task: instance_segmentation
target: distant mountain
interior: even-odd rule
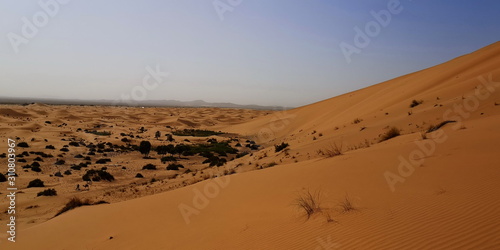
[[[266,110],[285,110],[290,108],[279,106],[244,105],[229,103],[212,103],[201,100],[189,101],[167,100],[155,100],[135,101],[121,100],[123,101],[107,100],[78,100],[62,99],[40,98],[24,98],[0,97],[0,104],[22,104],[39,103],[57,105],[92,105],[115,106],[145,107],[203,107],[226,108],[243,109]]]

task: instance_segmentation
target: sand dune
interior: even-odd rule
[[[78,121],[59,117],[72,115],[86,117],[115,133],[129,133],[131,128],[137,129],[136,120],[146,125],[148,139],[159,126],[196,127],[239,134],[242,144],[244,139],[253,140],[262,147],[219,168],[223,170],[235,169],[237,174],[194,181],[196,175],[182,180],[182,184],[172,179],[150,184],[139,192],[152,195],[146,196],[124,191],[125,198],[119,198],[120,191],[104,197],[102,192],[114,190],[101,183],[102,193],[89,193],[109,200],[111,204],[81,207],[49,220],[65,199],[80,194],[61,184],[69,179],[57,180],[46,178],[49,183],[66,188],[63,196],[34,198],[35,191],[26,189],[20,204],[20,216],[34,221],[20,221],[17,243],[9,244],[9,249],[306,249],[497,249],[500,245],[500,177],[498,153],[500,146],[500,42],[437,66],[300,108],[279,112],[208,109],[153,109],[107,108],[108,116],[119,113],[127,118],[100,122],[102,111],[95,107],[74,107],[36,106],[69,125],[58,128],[59,123],[46,126],[39,121],[41,113],[31,111],[31,107],[6,106],[0,109],[1,118],[6,120],[0,128],[1,133],[21,132],[23,128],[41,127],[39,132],[26,138],[37,137],[33,145],[43,145],[41,138],[56,142],[63,130],[77,134]],[[130,175],[129,169],[142,166],[144,162],[129,154],[112,159],[114,164],[127,164],[127,170],[114,172],[125,190],[132,183],[124,178]],[[299,196],[308,190],[313,193],[318,192],[319,207],[309,219],[295,204]],[[398,128],[402,135],[381,142],[390,127]],[[34,121],[14,128],[6,125],[29,117]],[[336,146],[342,148],[342,155],[328,157],[326,152]],[[288,149],[276,153],[274,146],[283,142],[289,143]],[[342,208],[346,198],[352,203],[352,210]],[[36,222],[37,208],[44,216]],[[21,177],[23,185],[33,176]],[[25,207],[33,204],[40,205],[34,210]],[[170,192],[161,188],[172,185]]]

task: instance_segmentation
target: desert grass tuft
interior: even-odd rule
[[[400,130],[396,127],[392,127],[384,134],[382,136],[380,140],[380,142],[382,142],[393,138],[401,135],[400,132]]]
[[[73,197],[55,216],[55,217],[60,215],[70,210],[74,209],[78,207],[92,205],[92,203],[87,199],[83,200],[79,198],[75,197]]]
[[[338,205],[343,213],[349,212],[351,211],[355,211],[356,209],[350,199],[348,195],[346,194],[343,200],[338,203]]]
[[[309,190],[304,191],[304,192],[299,194],[295,201],[295,205],[306,213],[308,219],[315,213],[319,212],[321,211],[320,204],[320,198],[321,192],[319,191],[312,192]]]
[[[343,154],[343,143],[340,143],[338,146],[337,143],[331,143],[325,148],[318,151],[318,153],[323,155],[329,158],[341,155]]]

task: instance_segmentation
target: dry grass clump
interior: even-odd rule
[[[346,194],[345,198],[343,200],[338,203],[338,205],[343,213],[344,213],[356,210],[356,209],[350,199],[348,195]]]
[[[60,215],[61,214],[78,207],[90,205],[92,205],[92,204],[89,199],[81,200],[80,198],[74,197],[55,215],[55,217]]]
[[[411,105],[410,103],[410,108],[416,107],[417,106],[423,103],[423,100],[412,100]]]
[[[299,194],[295,201],[295,205],[306,213],[308,219],[315,213],[319,212],[321,211],[320,204],[320,196],[321,192],[319,191],[312,192],[309,190],[307,190]]]
[[[382,142],[398,136],[400,135],[400,130],[396,127],[392,127],[384,134],[382,136],[380,140],[380,142]]]
[[[325,156],[329,158],[341,155],[343,154],[343,144],[341,143],[338,145],[336,143],[330,144],[326,147],[326,148],[318,150],[317,153]]]
[[[364,120],[357,118],[353,121],[353,124],[358,124]]]
[[[108,204],[110,203],[103,200],[101,200],[97,202],[92,203],[89,199],[82,199],[75,197],[73,197],[54,217],[56,217],[70,210],[74,209],[78,207],[84,206],[95,205],[104,204]]]

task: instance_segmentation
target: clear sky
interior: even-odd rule
[[[500,1],[488,0],[477,1],[445,0],[401,0],[398,13],[391,13],[390,21],[374,26],[375,19],[371,12],[389,11],[388,4],[398,4],[395,0],[137,0],[65,0],[17,1],[0,0],[0,96],[89,99],[119,99],[134,95],[153,100],[170,99],[186,101],[200,99],[212,102],[229,102],[244,104],[299,106],[322,100],[432,66],[473,51],[500,40]],[[368,23],[371,41],[355,44],[355,26],[364,31]],[[340,46],[343,42],[357,48],[359,53],[353,53],[349,64]],[[169,75],[158,77],[158,84],[147,72],[158,68]],[[48,3],[47,8],[39,3]],[[142,85],[145,77],[148,84]]]

